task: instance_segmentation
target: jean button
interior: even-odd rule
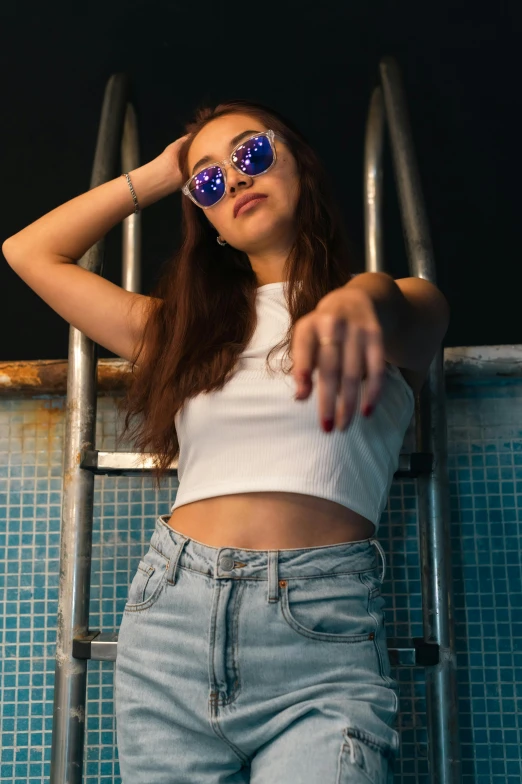
[[[220,564],[221,568],[225,571],[231,571],[233,567],[234,561],[232,557],[227,555],[223,556],[222,556],[220,560]]]

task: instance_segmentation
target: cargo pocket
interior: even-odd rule
[[[337,784],[392,784],[394,776],[395,761],[399,746],[399,734],[394,730],[394,741],[393,746],[372,733],[348,726],[344,731],[343,741],[339,764]]]
[[[148,609],[156,602],[163,590],[166,580],[167,569],[169,562],[168,558],[151,546],[144,558],[140,561],[130,586],[127,602],[124,609],[129,612],[136,612]]]

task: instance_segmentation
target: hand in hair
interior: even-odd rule
[[[179,150],[190,134],[186,134],[168,145],[158,157],[158,158],[162,160],[170,172],[176,184],[176,190],[181,189],[183,182],[179,162]]]

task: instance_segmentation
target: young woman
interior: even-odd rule
[[[125,400],[127,433],[131,415],[140,415],[133,432],[137,449],[157,454],[156,479],[179,453],[179,487],[171,513],[159,517],[148,549],[133,578],[120,629],[116,667],[116,705],[120,767],[124,784],[300,783],[383,784],[391,780],[397,747],[398,684],[390,675],[381,589],[386,563],[376,535],[417,393],[448,326],[448,304],[436,286],[416,277],[394,280],[385,273],[352,274],[350,252],[326,177],[316,155],[296,128],[279,114],[260,105],[238,101],[201,111],[186,133],[153,161],[63,204],[3,243],[3,252],[14,270],[57,312],[92,339],[133,363],[133,382]],[[73,263],[122,219],[180,188],[183,195],[183,241],[151,296],[132,294]],[[341,161],[334,177],[345,177]]]

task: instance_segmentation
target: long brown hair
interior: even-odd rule
[[[217,233],[200,209],[188,198],[182,197],[182,246],[164,265],[161,276],[151,293],[150,310],[139,346],[132,360],[130,385],[118,408],[125,413],[124,427],[118,441],[128,434],[132,437],[137,451],[152,453],[155,467],[153,471],[158,489],[170,464],[180,453],[174,418],[186,399],[211,390],[221,390],[232,374],[239,356],[255,332],[257,279],[246,253],[229,246],[220,246],[216,241]],[[318,157],[302,134],[281,114],[258,103],[237,100],[198,110],[194,120],[186,124],[185,133],[191,134],[180,150],[179,159],[184,182],[189,178],[187,161],[189,149],[194,136],[213,119],[232,113],[249,114],[284,138],[297,163],[300,189],[296,213],[296,238],[285,264],[283,278],[288,281],[287,302],[291,326],[282,341],[271,349],[267,356],[267,370],[271,353],[284,348],[283,360],[291,359],[290,342],[295,322],[315,308],[320,299],[332,290],[347,283],[353,269],[351,249],[328,177]],[[290,373],[291,364],[280,369]],[[138,417],[131,428],[130,417]]]

